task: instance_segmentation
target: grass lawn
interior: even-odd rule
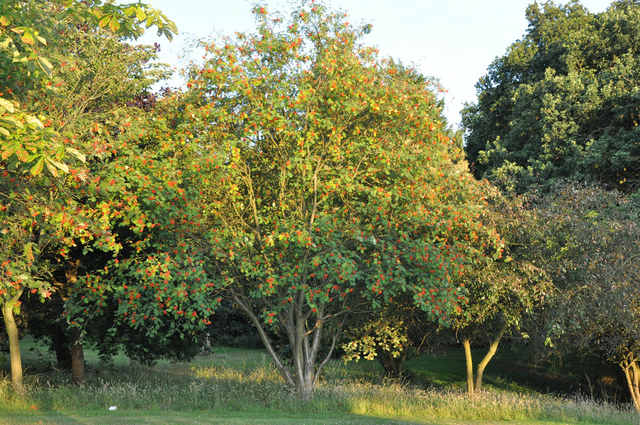
[[[279,424],[523,424],[639,424],[637,413],[585,396],[558,397],[552,394],[575,393],[571,385],[578,385],[577,375],[566,372],[568,358],[562,366],[531,361],[524,352],[503,347],[486,372],[486,391],[480,396],[470,399],[464,392],[464,361],[462,349],[444,348],[408,361],[408,379],[401,383],[384,380],[378,363],[365,361],[347,364],[337,361],[328,364],[313,401],[304,404],[285,385],[264,351],[216,347],[211,355],[197,357],[190,363],[172,363],[161,360],[154,368],[133,364],[123,355],[116,356],[110,365],[101,364],[94,351],[86,350],[87,382],[81,389],[70,384],[70,372],[60,372],[53,367],[55,358],[45,349],[28,337],[21,341],[27,396],[21,397],[11,390],[8,377],[8,361],[0,362],[4,375],[0,382],[0,424]],[[594,369],[587,361],[578,368],[570,368],[586,373]],[[549,390],[551,382],[555,382],[559,389]],[[482,350],[473,353],[479,361]],[[108,406],[117,406],[117,410],[111,412]]]
[[[367,425],[431,424],[436,425],[469,425],[469,420],[458,420],[430,418],[392,419],[350,414],[332,414],[329,419],[327,414],[316,413],[312,414],[285,414],[280,411],[262,411],[226,412],[209,411],[201,412],[177,411],[120,411],[114,412],[94,411],[70,412],[61,411],[25,413],[16,413],[4,418],[0,413],[0,424],[15,425],[47,424],[66,425],[78,424],[91,425],[147,425],[172,424],[197,425],[220,424],[241,425],[245,424],[302,425],[340,424]],[[528,420],[508,422],[512,424],[545,425],[558,425],[558,422]],[[505,421],[482,421],[472,422],[478,425],[504,425]],[[581,424],[588,424],[588,422],[578,422]],[[577,422],[565,422],[569,424]]]

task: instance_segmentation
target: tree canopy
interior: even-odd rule
[[[305,1],[288,22],[259,5],[255,9],[257,31],[203,44],[207,52],[203,65],[194,65],[189,72],[188,92],[176,122],[187,130],[182,141],[188,169],[195,169],[201,177],[199,204],[206,230],[213,279],[252,320],[286,382],[308,398],[327,357],[315,366],[324,330],[331,326],[336,336],[349,314],[370,310],[406,292],[435,320],[444,320],[464,304],[464,289],[454,284],[452,276],[467,265],[500,253],[500,238],[477,219],[484,206],[480,184],[468,173],[455,135],[445,126],[436,83],[389,59],[381,59],[376,49],[361,45],[361,35],[371,27],[351,25],[344,14],[328,11],[321,5]],[[286,366],[273,348],[264,330],[274,326],[287,336],[293,353],[292,369]]]
[[[638,60],[640,25],[640,6],[636,1],[626,0],[615,1],[604,13],[592,14],[575,0],[565,5],[557,5],[552,2],[530,5],[525,13],[530,24],[522,39],[513,43],[502,57],[497,58],[477,84],[478,102],[464,107],[463,123],[466,133],[466,153],[477,177],[486,177],[519,191],[525,191],[536,183],[547,184],[562,178],[594,181],[625,191],[637,190],[639,183],[638,113],[640,106],[638,84],[640,77]]]
[[[13,316],[19,312],[20,296],[27,291],[49,297],[52,289],[52,273],[57,267],[51,253],[63,257],[75,246],[93,241],[104,249],[117,249],[118,243],[104,225],[105,211],[85,202],[91,196],[83,190],[90,177],[87,167],[74,167],[74,161],[84,162],[89,152],[98,156],[109,150],[109,137],[95,138],[98,132],[116,134],[128,118],[113,112],[125,105],[114,101],[122,94],[114,83],[114,75],[105,76],[105,72],[114,71],[116,52],[123,53],[123,43],[112,37],[135,37],[143,31],[141,25],[158,26],[162,33],[175,31],[173,24],[157,11],[145,5],[118,6],[97,0],[81,1],[0,1],[0,150],[0,243],[6,255],[0,267],[0,303],[11,346],[12,378],[17,389],[22,386],[17,330]],[[129,89],[147,86],[151,80],[145,77],[142,64],[134,63],[121,75],[120,86]],[[130,52],[139,54],[138,59],[149,58],[150,52],[129,47]]]
[[[32,91],[54,94],[60,82],[54,80],[54,68],[73,62],[73,52],[57,49],[56,42],[70,36],[69,30],[81,29],[86,32],[91,32],[98,28],[106,28],[121,37],[136,38],[144,33],[144,27],[156,26],[159,34],[163,34],[170,39],[177,30],[174,24],[159,11],[143,3],[117,5],[110,1],[94,0],[85,1],[69,0],[51,0],[41,1],[30,0],[21,2],[9,1],[0,2],[0,91],[0,153],[4,162],[13,169],[29,164],[29,171],[36,176],[45,168],[55,176],[60,171],[69,171],[63,160],[66,153],[81,159],[83,154],[64,143],[55,126],[51,126],[46,109],[32,104]]]
[[[640,260],[638,202],[638,196],[628,197],[616,191],[605,191],[597,187],[574,183],[556,187],[551,193],[537,200],[538,228],[542,236],[537,247],[531,248],[544,263],[544,268],[549,273],[558,289],[550,301],[551,310],[547,312],[551,334],[549,342],[596,352],[620,366],[625,375],[629,391],[636,409],[640,413],[640,328],[638,319],[640,314],[640,291],[638,285]]]

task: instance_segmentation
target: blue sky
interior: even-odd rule
[[[523,36],[527,27],[525,16],[526,7],[534,0],[330,0],[325,3],[333,8],[346,11],[354,23],[364,21],[373,25],[373,31],[363,40],[366,44],[378,47],[382,56],[394,57],[406,64],[413,64],[425,75],[438,78],[448,91],[445,97],[445,113],[450,124],[457,125],[460,121],[460,110],[465,102],[476,102],[475,84],[496,56],[502,56],[509,45]],[[148,4],[163,11],[165,15],[176,23],[180,33],[170,44],[166,39],[158,40],[152,29],[140,41],[146,43],[160,42],[162,47],[161,60],[179,68],[189,58],[187,46],[190,40],[217,33],[230,35],[237,31],[250,31],[253,26],[253,16],[250,11],[256,1],[242,0],[145,0]],[[603,12],[609,5],[611,0],[580,0],[592,12]],[[267,0],[260,3],[268,5],[270,10],[287,10],[286,1]],[[556,0],[555,4],[567,4],[566,0]]]

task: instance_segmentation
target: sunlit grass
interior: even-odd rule
[[[422,373],[419,369],[412,378],[400,383],[384,379],[376,362],[343,363],[336,360],[328,364],[312,401],[304,403],[284,383],[282,378],[262,350],[218,349],[211,356],[200,356],[189,364],[160,363],[154,367],[145,367],[120,359],[116,364],[101,365],[95,360],[90,360],[86,384],[82,387],[72,386],[69,374],[42,367],[30,366],[32,373],[26,373],[27,396],[21,397],[14,392],[6,375],[0,379],[0,418],[12,412],[25,414],[34,408],[41,412],[78,411],[106,411],[111,406],[117,406],[120,411],[155,411],[190,412],[207,411],[228,412],[278,412],[285,415],[326,413],[327,417],[352,414],[364,417],[390,418],[424,424],[424,418],[436,418],[453,423],[480,421],[543,421],[563,423],[638,424],[638,415],[628,406],[607,404],[585,396],[559,397],[528,390],[522,392],[489,385],[481,395],[471,398],[462,391],[460,381],[447,381],[446,374],[460,372],[439,372],[439,377],[446,385],[429,385],[419,379]],[[42,353],[32,358],[27,357],[27,363],[44,360]]]

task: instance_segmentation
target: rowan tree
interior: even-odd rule
[[[443,321],[462,306],[465,290],[453,284],[452,275],[485,255],[499,252],[499,238],[477,219],[485,204],[478,184],[465,169],[459,143],[445,123],[437,83],[361,44],[361,37],[371,26],[352,25],[344,13],[332,12],[316,2],[303,2],[287,21],[260,5],[253,9],[257,22],[257,31],[202,44],[206,52],[203,64],[190,67],[184,108],[175,120],[188,131],[184,138],[184,152],[201,176],[199,204],[207,234],[210,277],[248,316],[260,334],[268,352],[286,382],[305,399],[311,398],[323,366],[329,359],[343,322],[361,307],[376,308],[407,292],[432,320]],[[287,337],[293,354],[291,368],[284,363],[268,338],[267,330],[274,326]],[[328,354],[318,359],[324,330],[332,324]]]

